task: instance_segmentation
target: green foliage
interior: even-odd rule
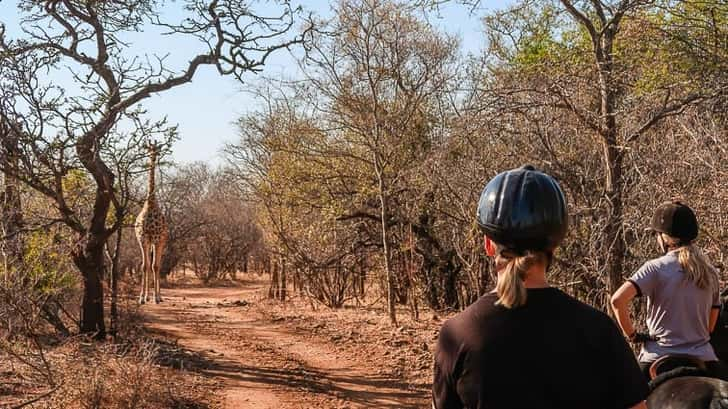
[[[70,272],[73,271],[68,254],[62,247],[62,236],[57,232],[36,231],[27,236],[24,264],[27,278],[34,284],[34,288],[43,295],[54,296],[74,287],[76,283],[76,277]]]
[[[81,169],[71,169],[62,179],[62,189],[66,202],[80,215],[91,214],[93,204],[94,194],[96,186],[89,173]]]
[[[80,194],[88,189],[92,186],[92,182],[88,174],[84,171],[80,169],[73,169],[68,172],[63,178],[62,183],[63,188],[66,193],[71,196]]]
[[[558,28],[556,23],[554,10],[550,7],[545,7],[540,10],[533,10],[532,19],[520,32],[520,37],[515,45],[516,52],[512,62],[517,66],[526,67],[537,65],[541,65],[551,60],[559,53],[559,49],[563,46],[559,41],[556,31]]]
[[[344,146],[328,139],[325,134],[314,128],[303,119],[293,119],[281,113],[277,113],[265,119],[267,132],[256,139],[257,148],[266,152],[266,170],[265,177],[257,180],[254,187],[258,195],[266,198],[265,206],[260,209],[262,215],[268,214],[264,222],[272,231],[300,235],[300,243],[316,244],[325,247],[330,245],[330,233],[336,217],[342,214],[358,198],[349,196],[349,192],[366,192],[370,190],[362,185],[357,175],[366,173],[356,162],[344,157]]]
[[[618,45],[619,55],[635,75],[634,92],[638,95],[646,95],[661,90],[677,86],[685,92],[699,92],[710,87],[712,82],[725,73],[728,57],[728,6],[709,2],[686,1],[669,8],[647,9],[625,21],[623,25],[623,32]]]

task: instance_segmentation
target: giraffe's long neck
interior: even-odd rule
[[[150,159],[150,169],[148,182],[147,201],[151,203],[156,202],[155,189],[155,184],[156,162],[156,157],[152,156]]]

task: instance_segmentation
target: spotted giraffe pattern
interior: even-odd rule
[[[149,286],[152,285],[155,303],[161,302],[160,285],[160,270],[162,257],[166,247],[168,236],[168,229],[165,217],[155,198],[155,174],[157,151],[157,146],[150,145],[150,167],[148,193],[142,209],[138,215],[135,224],[135,233],[140,246],[142,257],[142,273],[139,303],[143,304],[149,301]]]

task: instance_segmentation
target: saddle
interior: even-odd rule
[[[704,361],[688,355],[666,355],[658,359],[651,365],[649,370],[650,378],[653,379],[662,374],[679,368],[692,368],[707,373],[708,371],[707,367]]]
[[[697,376],[710,377],[708,369],[704,361],[691,356],[683,355],[669,355],[658,358],[650,367],[649,370],[650,380],[649,384],[652,391],[658,386],[668,380],[680,377],[691,376]]]

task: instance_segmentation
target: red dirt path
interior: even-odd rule
[[[271,315],[276,308],[262,297],[265,284],[261,281],[250,281],[235,287],[220,287],[210,288],[196,287],[163,289],[163,304],[144,306],[147,328],[168,338],[175,339],[180,346],[204,357],[205,365],[196,369],[218,381],[222,395],[220,406],[226,408],[429,408],[427,387],[424,383],[405,382],[388,368],[381,367],[396,359],[396,348],[367,344],[366,338],[361,338],[361,345],[349,338],[347,348],[335,337],[322,336],[309,328],[301,327],[301,322]],[[412,359],[399,357],[400,361],[410,362]]]

